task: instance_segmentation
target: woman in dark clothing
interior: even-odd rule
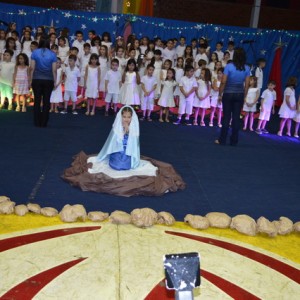
[[[33,90],[34,96],[34,125],[38,127],[47,127],[49,117],[50,103],[50,99],[51,93],[54,87],[54,82],[56,82],[56,64],[57,58],[54,52],[49,49],[50,44],[49,40],[41,39],[39,43],[39,48],[33,51],[31,58],[31,85]],[[40,106],[42,101],[42,107]]]

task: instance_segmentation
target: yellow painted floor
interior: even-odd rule
[[[115,225],[108,222],[96,223],[89,222],[65,223],[61,222],[59,217],[49,218],[39,215],[29,214],[23,217],[12,215],[0,215],[0,299],[130,299],[145,299],[164,278],[163,255],[175,253],[200,252],[201,274],[201,287],[195,290],[195,299],[238,299],[236,292],[249,293],[253,299],[299,299],[300,291],[299,279],[300,269],[300,235],[294,233],[287,236],[279,236],[272,238],[261,235],[249,237],[230,229],[219,229],[195,230],[180,221],[171,227],[157,225],[147,229],[136,228],[132,225]],[[83,230],[71,234],[27,242],[19,245],[22,238],[35,237],[42,233],[50,234],[55,231],[64,232],[72,228]],[[48,273],[55,276],[35,292],[37,278],[45,278]],[[217,286],[211,279],[210,274],[226,282],[223,286]],[[58,270],[60,266],[69,266],[64,270]],[[252,259],[246,252],[251,251]],[[17,246],[11,246],[15,242]],[[179,235],[188,234],[184,237]]]

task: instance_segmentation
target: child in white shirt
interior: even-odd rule
[[[142,100],[141,107],[143,111],[143,116],[140,120],[145,120],[147,113],[147,119],[148,121],[152,121],[151,117],[151,113],[154,107],[154,100],[155,92],[157,85],[157,80],[155,76],[153,76],[154,70],[154,66],[152,65],[148,65],[146,71],[147,69],[147,75],[144,75],[141,80],[141,86],[143,94]]]
[[[176,52],[176,50],[174,48],[174,43],[172,39],[169,39],[167,43],[167,47],[164,49],[163,49],[162,53],[163,61],[167,60],[167,59],[171,60],[172,64],[171,68],[172,67],[174,66],[174,63],[177,57]]]
[[[108,116],[108,112],[111,102],[113,103],[114,114],[115,113],[117,112],[117,106],[119,98],[120,90],[122,83],[122,76],[120,71],[119,70],[119,60],[115,58],[111,60],[111,68],[106,74],[104,79],[105,81],[105,104],[106,102],[105,111],[105,116]]]
[[[4,51],[3,55],[3,59],[1,63],[0,64],[0,85],[1,103],[0,108],[1,110],[4,106],[5,98],[9,99],[8,100],[8,110],[12,110],[13,106],[12,107],[13,91],[13,77],[15,69],[15,63],[11,61],[13,55],[13,51],[8,49]]]
[[[72,103],[72,114],[77,115],[76,107],[77,95],[78,84],[80,80],[80,73],[79,68],[75,65],[77,58],[75,55],[71,54],[69,57],[68,65],[69,65],[65,70],[65,82],[64,103],[64,110],[60,112],[65,115],[67,112],[67,108],[69,100],[71,99]]]
[[[198,63],[201,59],[206,61],[206,65],[207,63],[208,65],[209,61],[208,57],[206,53],[206,49],[204,45],[200,45],[200,47],[198,49],[199,53],[197,54],[195,59],[194,66],[196,68],[198,67]]]
[[[84,51],[83,50],[85,42],[83,39],[83,33],[80,31],[76,31],[75,36],[76,34],[76,39],[74,41],[72,45],[72,47],[74,47],[78,48],[78,53],[80,58],[82,56]]]
[[[216,52],[218,56],[218,60],[221,61],[222,61],[224,54],[224,52],[222,50],[223,46],[223,42],[219,41],[219,43],[218,41],[216,45],[216,49],[215,53]]]
[[[181,36],[179,40],[180,44],[176,47],[176,53],[177,57],[182,57],[184,56],[184,52],[186,48],[186,41],[185,37]]]
[[[270,118],[271,113],[271,111],[274,115],[275,111],[276,91],[273,89],[277,86],[276,85],[275,81],[271,80],[268,83],[267,89],[262,93],[261,100],[260,112],[258,124],[256,131],[257,135],[258,134],[268,133],[269,132],[265,129],[266,125]]]
[[[194,76],[194,68],[190,65],[186,67],[185,72],[185,76],[182,77],[179,84],[180,89],[181,93],[180,98],[177,121],[176,121],[172,124],[179,125],[181,122],[181,118],[183,114],[187,114],[186,115],[185,119],[186,125],[191,125],[189,118],[192,113],[194,97],[195,96],[195,92],[198,86],[196,80]]]
[[[266,60],[263,58],[259,58],[257,62],[257,67],[255,71],[255,77],[257,77],[257,88],[259,89],[259,93],[261,91],[263,84],[263,68],[265,68],[266,64]]]

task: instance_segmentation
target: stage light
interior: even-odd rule
[[[191,252],[192,253],[170,254],[164,256],[164,265],[166,280],[166,285],[167,289],[171,289],[175,290],[175,300],[190,300],[194,299],[193,294],[193,289],[200,286],[200,257],[199,253]]]

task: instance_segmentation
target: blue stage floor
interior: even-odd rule
[[[127,198],[82,191],[69,185],[60,178],[65,168],[69,167],[73,156],[82,150],[88,154],[98,153],[107,137],[113,122],[113,116],[105,117],[102,110],[98,111],[94,117],[86,117],[83,110],[77,115],[51,114],[48,128],[33,128],[33,117],[31,109],[26,113],[0,111],[1,142],[0,147],[0,168],[1,172],[0,195],[7,195],[18,204],[30,202],[38,203],[42,206],[51,206],[60,210],[65,204],[83,204],[88,211],[97,210],[111,212],[118,209],[129,212],[135,208],[150,207],[157,211],[170,211],[177,220],[182,220],[187,213],[203,215],[212,211],[225,212],[231,216],[238,214],[247,214],[255,218],[264,216],[272,220],[284,215],[295,221],[299,220],[300,212],[299,191],[300,169],[300,140],[272,134],[258,136],[255,132],[241,132],[240,143],[238,147],[214,145],[213,141],[218,136],[219,128],[185,126],[154,122],[141,122],[141,154],[171,163],[186,182],[187,188],[183,191],[167,194],[162,197],[135,197]],[[271,132],[275,133],[278,128],[278,121],[276,117],[271,126]]]

